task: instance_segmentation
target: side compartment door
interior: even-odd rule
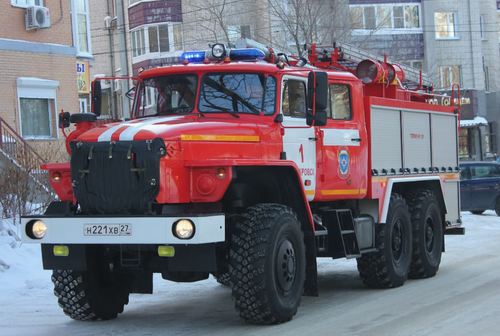
[[[326,126],[321,127],[323,144],[322,167],[322,174],[319,179],[321,183],[321,199],[332,199],[361,198],[366,195],[367,181],[367,139],[362,100],[355,100],[351,98],[355,95],[360,94],[353,85],[338,83],[329,83],[329,98],[327,108],[328,121]]]
[[[312,201],[315,195],[316,179],[316,144],[315,127],[309,127],[306,123],[306,114],[307,104],[306,100],[307,84],[307,78],[288,76],[283,76],[282,83],[281,111],[283,115],[283,120],[282,124],[284,128],[283,145],[287,160],[293,160],[298,166],[300,170],[303,185],[306,192],[308,201]]]

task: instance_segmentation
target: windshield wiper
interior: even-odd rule
[[[189,113],[191,112],[191,108],[189,107],[178,107],[176,108],[166,108],[162,110],[155,114],[156,115],[163,115],[174,114]]]
[[[240,116],[233,111],[225,108],[215,106],[205,105],[204,106],[204,107],[216,109],[220,110],[222,112],[228,113],[237,118],[240,118]]]

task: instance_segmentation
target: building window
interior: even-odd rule
[[[92,58],[91,52],[90,32],[89,17],[88,0],[71,0],[71,15],[73,35],[73,39],[74,45],[77,51],[77,57]]]
[[[56,88],[59,87],[59,82],[55,81],[42,79],[22,77],[17,79],[17,86],[19,113],[21,136],[26,139],[52,139],[57,138],[56,115],[55,117],[56,107]]]
[[[461,71],[460,66],[444,66],[442,67],[438,67],[438,88],[443,89],[451,89],[453,84],[461,84]]]
[[[484,65],[484,69],[483,73],[484,77],[485,90],[488,92],[490,92],[489,77],[489,67],[485,66]]]
[[[87,99],[85,98],[79,98],[79,112],[82,113],[88,113],[87,106]]]
[[[139,28],[131,31],[132,40],[133,56],[134,58],[150,54],[170,52],[183,50],[182,37],[182,28],[181,23],[167,23],[169,24],[152,25]],[[161,55],[149,55],[158,57]]]
[[[487,157],[497,157],[498,154],[496,137],[495,128],[493,124],[494,123],[489,123],[488,125],[487,134],[486,132],[485,137],[486,153]]]
[[[141,55],[145,54],[145,46],[144,31],[143,27],[138,29],[131,32],[132,37],[133,57],[141,56]]]
[[[379,5],[354,5],[349,7],[349,11],[351,27],[353,29],[365,29],[369,30],[388,29],[410,29],[421,28],[420,19],[420,5],[416,4],[383,4]]]
[[[480,30],[481,38],[482,40],[486,40],[486,31],[485,29],[486,23],[485,19],[486,20],[484,15],[481,15],[480,18]]]
[[[500,11],[497,11],[498,23],[499,40],[500,43]]]
[[[436,39],[457,38],[457,33],[456,29],[457,25],[455,13],[447,12],[435,12],[436,35]]]
[[[240,26],[228,26],[228,30],[227,30],[230,44],[235,42],[241,37],[251,38],[251,29],[249,25],[242,25]]]
[[[11,0],[11,4],[12,6],[21,7],[25,8],[31,6],[43,6],[43,0]]]
[[[475,151],[474,132],[474,128],[462,128],[460,129],[459,138],[459,157],[462,158],[466,158],[471,159],[475,158]]]

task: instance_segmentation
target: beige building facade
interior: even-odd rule
[[[58,115],[61,110],[73,113],[79,113],[83,105],[81,98],[88,97],[89,82],[87,78],[89,67],[92,63],[92,53],[89,35],[90,29],[88,22],[88,0],[53,1],[47,0],[6,0],[0,2],[0,11],[5,19],[0,27],[0,95],[0,116],[7,125],[32,147],[48,160],[62,161],[67,160],[64,145],[64,137],[58,125]]]

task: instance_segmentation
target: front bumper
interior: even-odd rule
[[[26,216],[21,218],[22,228],[22,242],[27,243],[58,244],[202,244],[220,242],[225,241],[225,216],[221,214],[192,216],[183,217],[161,216],[150,217],[140,216],[121,217],[75,216]],[[104,235],[100,236],[90,235],[85,235],[87,225],[109,225],[111,224],[124,224],[131,225],[131,233],[127,235]],[[173,235],[172,224],[181,219],[189,219],[195,224],[195,235],[190,239],[180,239]],[[43,239],[35,239],[28,236],[26,232],[26,227],[32,220],[41,220],[47,225],[47,231]]]

